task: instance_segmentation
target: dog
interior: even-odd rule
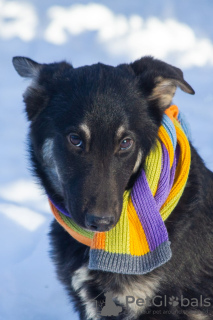
[[[30,123],[29,142],[29,150],[33,171],[48,196],[55,202],[64,206],[76,224],[87,231],[104,232],[112,229],[118,222],[121,215],[124,191],[132,188],[144,166],[146,158],[155,144],[165,110],[170,106],[177,87],[189,94],[194,94],[192,87],[185,81],[181,70],[162,61],[147,56],[129,64],[121,64],[115,67],[100,63],[76,68],[64,61],[58,63],[40,64],[26,57],[13,57],[13,64],[19,75],[30,79],[31,83],[24,94],[27,116]],[[190,142],[191,154],[191,165],[187,183],[179,202],[165,223],[171,243],[172,257],[169,261],[150,272],[142,275],[115,273],[88,269],[89,247],[77,241],[54,219],[50,233],[51,255],[56,267],[57,276],[64,286],[81,320],[109,319],[184,320],[213,320],[213,174],[206,167],[195,149]],[[98,312],[106,296],[113,310],[117,307],[119,312],[107,314],[106,302],[102,313]],[[142,303],[149,297],[149,303]]]

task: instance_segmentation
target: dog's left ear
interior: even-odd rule
[[[164,110],[170,106],[173,97],[177,88],[178,87],[185,92],[190,94],[194,94],[195,92],[189,84],[184,80],[183,76],[183,72],[179,69],[162,61],[155,59],[151,57],[147,56],[140,59],[130,64],[130,66],[133,70],[136,75],[140,78],[140,84],[144,94],[146,95],[148,100],[152,101],[156,100],[159,106]]]

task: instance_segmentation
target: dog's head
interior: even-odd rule
[[[36,174],[40,179],[47,193],[54,200],[63,204],[77,224],[84,228],[96,231],[105,231],[111,229],[118,221],[122,210],[124,190],[131,187],[141,168],[147,155],[155,142],[164,111],[170,105],[177,87],[190,94],[195,93],[190,85],[185,81],[181,70],[151,57],[145,57],[128,65],[124,64],[116,67],[98,64],[76,68],[65,62],[49,64],[39,64],[27,58],[21,57],[14,57],[13,63],[18,73],[22,76],[33,80],[24,94],[27,115],[30,122],[30,144],[31,156]]]

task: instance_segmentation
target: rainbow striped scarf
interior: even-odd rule
[[[123,207],[120,219],[114,228],[106,232],[91,232],[79,227],[69,216],[69,215],[64,209],[57,206],[50,201],[50,207],[56,219],[73,238],[90,247],[89,269],[129,274],[144,274],[154,269],[168,261],[171,257],[171,253],[170,244],[166,227],[164,223],[176,206],[184,190],[188,178],[190,166],[191,157],[189,141],[186,136],[187,132],[187,128],[178,110],[177,106],[174,105],[166,110],[158,134],[158,138],[155,146],[147,157],[145,162],[145,166],[142,170],[132,189],[125,191],[123,198]]]

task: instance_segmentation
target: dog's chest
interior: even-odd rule
[[[98,316],[97,303],[100,298],[101,294],[109,292],[112,296],[112,298],[116,305],[121,305],[123,312],[127,315],[122,319],[131,319],[137,315],[145,311],[148,305],[148,301],[153,298],[159,288],[160,284],[160,275],[139,276],[127,281],[123,280],[119,281],[119,287],[115,290],[113,284],[111,288],[108,281],[104,281],[103,277],[99,278],[98,274],[91,273],[85,265],[76,271],[73,275],[71,281],[71,285],[74,290],[78,295],[85,306],[85,311],[88,319],[100,319]],[[97,288],[102,291],[96,296],[93,292],[97,292]],[[114,284],[113,278],[111,278],[110,283]],[[142,305],[137,302],[145,301]]]

